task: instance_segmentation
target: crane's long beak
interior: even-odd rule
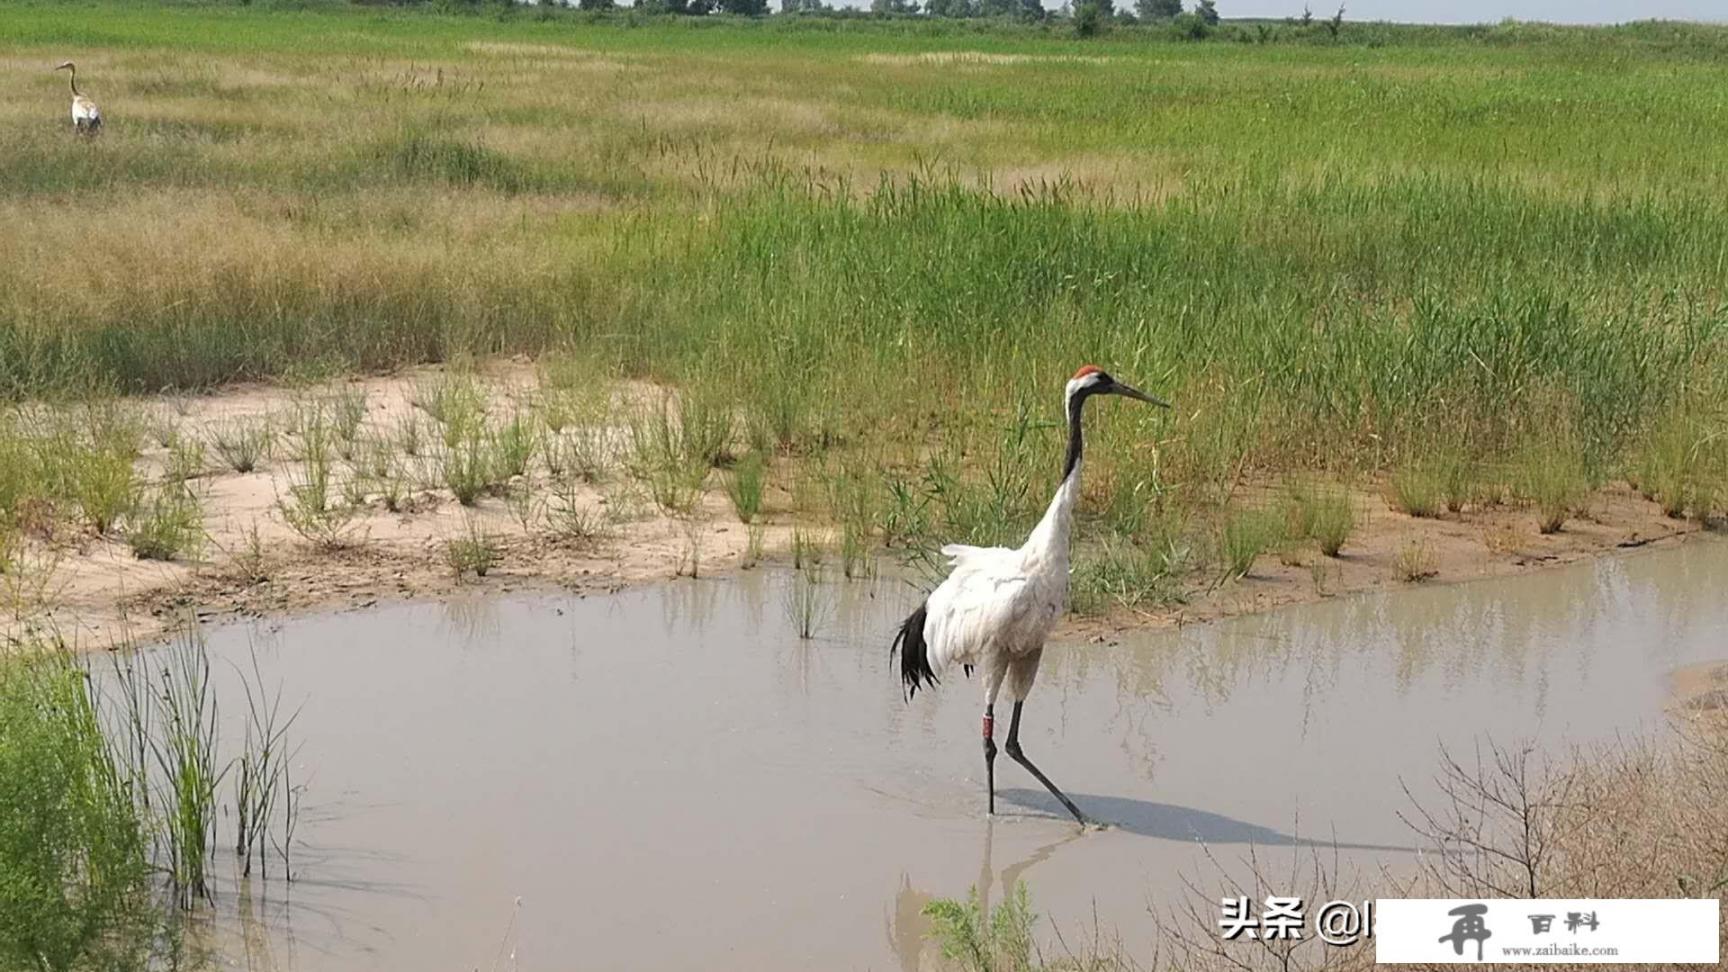
[[[1171,408],[1169,403],[1117,380],[1111,387],[1111,393],[1121,395],[1165,408]]]

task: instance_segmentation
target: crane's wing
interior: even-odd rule
[[[941,552],[954,558],[955,570],[927,599],[925,633],[930,668],[939,673],[951,663],[977,664],[991,642],[1012,643],[1014,636],[1036,612],[1034,586],[1024,570],[1020,552],[1003,548],[983,548],[950,545]]]
[[[962,544],[949,544],[942,547],[940,551],[942,555],[951,558],[951,566],[958,567],[969,561],[979,562],[989,559],[998,558],[1015,553],[1007,548],[999,547],[980,547]]]

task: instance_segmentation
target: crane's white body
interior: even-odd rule
[[[1032,687],[1045,641],[1067,608],[1069,585],[1069,546],[1072,512],[1080,490],[1080,467],[1078,463],[1057,491],[1043,518],[1019,549],[946,545],[941,553],[952,558],[952,573],[927,597],[924,633],[931,667],[939,675],[955,663],[981,669],[986,705],[993,705],[1007,675],[1011,700],[1023,702]]]
[[[72,100],[71,113],[74,128],[80,131],[93,131],[101,126],[101,116],[100,111],[94,102],[81,95],[75,95]]]

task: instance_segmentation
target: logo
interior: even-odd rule
[[[1441,936],[1438,941],[1452,943],[1455,955],[1463,955],[1466,942],[1475,942],[1477,961],[1483,960],[1483,947],[1486,940],[1492,936],[1492,932],[1486,927],[1485,917],[1489,906],[1479,903],[1474,903],[1451,909],[1448,914],[1456,917],[1449,934]]]

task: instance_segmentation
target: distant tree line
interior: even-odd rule
[[[1042,0],[868,0],[868,7],[846,6],[831,0],[634,0],[633,7],[615,0],[348,0],[363,5],[417,7],[454,12],[494,12],[509,16],[531,10],[550,18],[564,11],[582,11],[605,17],[615,10],[630,16],[703,16],[721,14],[752,18],[806,17],[855,21],[952,21],[970,19],[1007,24],[1036,24],[1047,30],[1058,25],[1086,38],[1120,26],[1145,34],[1187,40],[1220,40],[1247,43],[1348,43],[1369,45],[1450,38],[1485,39],[1525,27],[1513,22],[1481,27],[1431,27],[1377,23],[1346,23],[1342,4],[1331,17],[1315,17],[1307,4],[1299,16],[1221,22],[1216,0],[1064,0],[1057,10],[1046,9]]]
[[[1090,33],[1110,23],[1169,23],[1181,28],[1187,21],[1204,29],[1220,23],[1215,0],[1191,0],[1192,10],[1184,10],[1184,0],[1133,0],[1132,9],[1117,9],[1116,0],[1083,0],[1075,7],[1066,2],[1058,11],[1047,10],[1039,0],[869,0],[868,16],[922,16],[947,19],[990,18],[1029,21],[1073,18],[1077,24],[1090,24],[1079,32]],[[632,9],[644,14],[688,15],[697,16],[720,13],[748,16],[770,15],[770,0],[636,0]],[[623,6],[614,0],[432,0],[431,6],[454,10],[517,9],[536,6],[543,9],[573,8],[588,11],[606,11]],[[779,0],[779,14],[859,16],[867,11],[829,4],[828,0]],[[354,0],[359,3],[391,5],[426,5],[425,0]]]

